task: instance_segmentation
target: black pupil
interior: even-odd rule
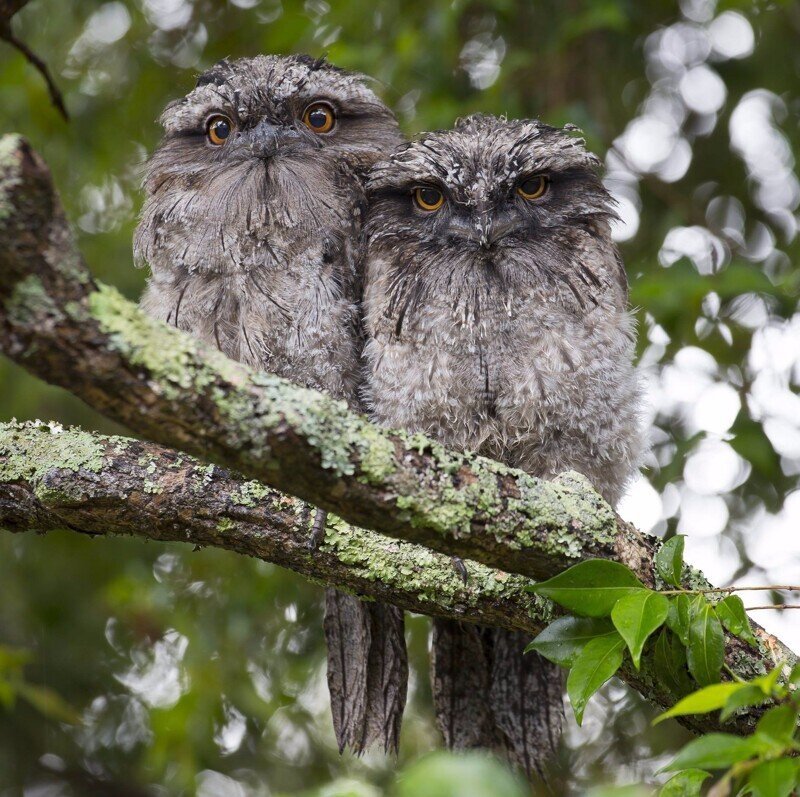
[[[212,128],[214,133],[216,137],[221,139],[225,139],[229,136],[230,132],[230,126],[227,121],[222,120],[218,120],[213,123]]]
[[[328,112],[323,109],[314,109],[309,114],[309,122],[312,127],[317,128],[325,127],[328,122]]]
[[[439,202],[441,195],[438,190],[431,188],[420,189],[419,196],[420,201],[425,205],[431,206],[435,205]]]
[[[523,183],[522,188],[523,192],[530,195],[537,194],[543,188],[543,178],[531,178]]]

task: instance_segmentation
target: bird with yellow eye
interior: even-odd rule
[[[534,201],[543,197],[547,192],[549,185],[549,178],[545,175],[534,175],[523,178],[516,188],[516,192],[519,196],[528,201]],[[420,209],[427,212],[433,212],[438,210],[444,205],[444,196],[442,191],[432,186],[417,186],[412,193],[415,204]]]

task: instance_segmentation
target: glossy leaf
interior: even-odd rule
[[[655,672],[659,680],[676,699],[682,697],[693,689],[693,683],[690,678],[686,666],[687,661],[685,648],[677,637],[666,629],[664,629],[656,642],[654,657],[654,664]]]
[[[666,597],[656,592],[639,590],[618,600],[612,610],[611,616],[613,624],[628,646],[634,665],[638,669],[640,665],[641,654],[645,643],[651,634],[660,628],[666,619],[669,609],[669,602]]]
[[[557,619],[545,628],[526,648],[526,652],[532,650],[537,652],[549,660],[561,666],[571,667],[577,657],[589,642],[593,639],[606,634],[615,634],[612,623],[606,619],[598,618],[590,618],[566,616]]]
[[[581,724],[584,712],[589,699],[614,675],[622,664],[625,644],[624,640],[616,634],[608,634],[590,641],[576,659],[567,679],[567,690],[577,722]]]
[[[726,721],[737,711],[742,708],[752,706],[757,706],[769,699],[768,697],[759,686],[750,683],[741,686],[739,690],[733,693],[726,702],[721,712],[720,717],[721,721]]]
[[[644,586],[628,567],[616,562],[596,559],[579,563],[551,579],[531,586],[529,590],[537,594],[547,597],[576,614],[589,617],[604,617],[609,616],[614,605],[618,600],[638,590],[646,590]]]
[[[748,783],[755,797],[787,797],[792,793],[796,780],[798,772],[797,762],[788,758],[781,758],[760,763],[751,771]]]
[[[681,576],[685,543],[685,536],[677,535],[666,541],[660,548],[656,554],[654,560],[657,573],[666,583],[677,587],[681,587]]]
[[[757,647],[757,641],[754,635],[741,598],[735,595],[729,595],[715,606],[716,613],[724,627],[731,633],[752,645]]]
[[[700,769],[688,769],[675,775],[667,781],[658,793],[658,797],[700,797],[703,783],[710,777],[710,773]]]
[[[706,602],[692,618],[689,629],[689,643],[687,649],[687,661],[690,673],[700,685],[705,686],[719,681],[720,673],[724,659],[724,635],[721,624],[712,607]]]
[[[688,645],[689,637],[689,630],[691,610],[691,601],[688,595],[680,594],[670,598],[670,607],[666,622],[669,628],[674,632],[684,645]]]
[[[756,734],[763,739],[768,740],[777,746],[788,746],[791,742],[796,729],[798,717],[798,711],[792,703],[787,703],[770,709],[761,717],[756,727]]]
[[[731,734],[713,733],[698,738],[690,742],[681,750],[673,761],[661,770],[664,771],[674,771],[688,769],[707,769],[711,770],[726,769],[736,763],[750,759],[759,753],[761,749],[750,737],[742,737]]]
[[[719,683],[711,685],[692,693],[678,702],[675,706],[660,715],[655,719],[654,724],[672,717],[707,713],[723,708],[735,693],[747,687],[739,683]]]

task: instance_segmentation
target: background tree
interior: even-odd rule
[[[140,3],[35,0],[14,19],[14,33],[48,61],[73,120],[66,126],[51,105],[42,78],[11,47],[0,50],[3,129],[23,131],[50,164],[85,254],[98,276],[136,298],[145,276],[131,267],[130,240],[137,207],[139,165],[159,135],[154,120],[167,100],[185,93],[199,69],[226,55],[305,50],[375,76],[409,132],[449,125],[456,115],[478,110],[581,124],[593,149],[604,156],[626,225],[619,230],[641,324],[641,365],[648,380],[654,452],[646,479],[635,486],[625,511],[644,528],[688,534],[687,557],[716,581],[789,582],[798,580],[800,349],[796,223],[800,191],[793,161],[800,135],[798,94],[800,14],[795,3],[708,2],[459,2],[440,7],[425,3],[310,2],[146,0]],[[0,536],[0,700],[0,785],[12,792],[48,781],[84,794],[99,777],[120,784],[114,793],[159,793],[244,794],[366,794],[394,783],[395,762],[378,757],[339,759],[328,725],[318,590],[285,571],[220,552],[113,539],[98,545],[73,536],[51,535],[44,539]],[[652,712],[627,690],[611,686],[602,705],[590,706],[582,731],[572,728],[564,754],[562,793],[582,793],[600,778],[631,780],[648,777],[685,738],[673,724],[646,729]],[[61,391],[46,387],[4,360],[0,365],[0,417],[53,418],[110,432],[116,428]],[[415,674],[401,748],[401,767],[439,743],[430,718],[425,649],[428,620],[417,616],[409,622]],[[59,723],[67,709],[53,699],[30,702],[19,689],[19,681],[52,689],[85,719],[79,730]],[[788,621],[760,612],[759,619],[796,648],[799,637]]]

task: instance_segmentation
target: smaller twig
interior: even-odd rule
[[[779,610],[790,609],[800,609],[800,604],[772,604],[768,605],[745,607],[745,611],[762,610],[775,609]]]
[[[773,591],[800,592],[800,586],[794,585],[766,585],[764,586],[738,586],[711,588],[691,589],[659,590],[660,594],[667,595],[692,594],[698,594],[733,593],[743,591]]]
[[[65,121],[69,121],[69,116],[61,93],[50,73],[46,63],[40,58],[23,42],[11,33],[9,26],[0,24],[0,38],[21,52],[26,58],[40,73],[46,82],[52,103],[61,114]]]

